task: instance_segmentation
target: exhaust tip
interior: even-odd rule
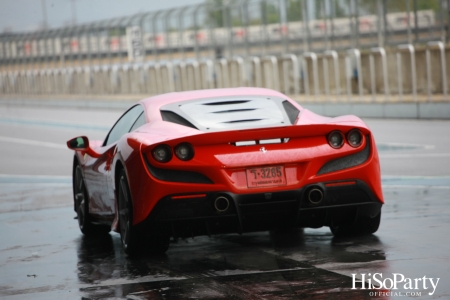
[[[310,203],[316,205],[320,203],[323,199],[323,193],[321,189],[317,188],[313,188],[309,190],[308,195],[308,199]]]
[[[221,213],[226,212],[229,208],[230,207],[230,203],[228,199],[227,198],[223,196],[218,196],[214,201],[214,207],[217,212]]]

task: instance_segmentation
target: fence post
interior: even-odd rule
[[[398,82],[399,96],[401,101],[403,98],[403,89],[401,63],[401,58],[402,56],[400,51],[405,50],[409,51],[410,57],[411,71],[412,83],[412,87],[413,97],[414,101],[417,101],[417,94],[416,75],[415,52],[414,46],[410,44],[402,44],[397,47],[397,66]]]
[[[274,89],[278,91],[280,90],[278,66],[278,61],[276,57],[274,56],[266,56],[261,59],[262,62],[269,62],[272,68],[272,80],[274,85]]]
[[[247,58],[248,60],[248,64],[253,64],[254,73],[250,73],[252,69],[253,68],[248,68],[248,72],[247,77],[249,81],[248,84],[250,86],[261,87],[262,85],[261,65],[261,61],[259,57],[255,56],[251,56]],[[254,76],[251,75],[254,74]]]
[[[426,56],[427,81],[427,89],[428,101],[432,100],[431,99],[431,64],[430,51],[430,47],[436,46],[439,48],[440,52],[441,65],[442,79],[442,87],[443,91],[444,99],[447,100],[447,85],[446,66],[445,51],[444,44],[440,41],[432,41],[427,43]]]
[[[376,94],[375,87],[375,80],[374,59],[373,54],[375,53],[379,53],[381,57],[382,61],[382,68],[384,85],[385,93],[385,100],[387,101],[389,98],[389,92],[388,77],[387,68],[386,53],[384,48],[380,47],[373,47],[375,48],[371,48],[371,52],[369,56],[370,64],[371,90],[372,88],[372,100],[375,100],[375,92]]]
[[[216,72],[217,86],[219,88],[226,88],[230,86],[229,83],[228,67],[228,63],[227,59],[223,58],[220,58],[216,63],[215,74]],[[221,80],[219,81],[219,76]]]
[[[356,62],[357,78],[356,78],[358,81],[358,88],[360,102],[362,100],[363,92],[363,86],[362,75],[361,68],[362,70],[361,63],[361,57],[360,50],[355,48],[353,48],[347,50],[348,57],[353,54],[355,56]],[[349,88],[349,83],[348,86]]]
[[[340,94],[340,84],[339,65],[338,54],[336,51],[332,50],[328,50],[323,53],[323,63],[325,90],[328,98],[330,94],[329,90],[328,71],[328,62],[327,58],[330,57],[333,59],[334,67],[334,75],[336,90],[336,99],[339,100]]]
[[[194,60],[187,63],[186,64],[186,76],[187,88],[188,90],[192,90],[201,89],[201,82],[199,65],[198,61]],[[191,66],[192,70],[193,76],[189,76],[189,69]]]
[[[201,82],[201,88],[204,89],[210,89],[214,88],[214,62],[210,59],[206,59],[201,62],[200,61],[199,67]],[[203,73],[203,66],[205,71]]]
[[[162,88],[163,83],[161,80],[161,75],[162,77],[161,71],[162,67],[167,69],[167,82],[168,92],[173,92],[175,91],[174,72],[174,67],[172,63],[170,62],[166,62],[160,65],[158,64],[155,65],[155,73],[157,80],[159,79],[158,85]],[[159,72],[159,77],[158,75]]]
[[[286,54],[282,56],[283,68],[284,93],[288,94],[290,91],[289,86],[289,75],[288,62],[291,61],[293,70],[292,69],[293,74],[292,79],[293,77],[293,81],[294,95],[298,97],[300,88],[299,90],[300,71],[298,59],[294,54]]]
[[[302,56],[302,64],[304,69],[305,83],[305,94],[310,97],[309,82],[309,75],[308,68],[306,60],[306,58],[311,58],[312,62],[313,71],[314,91],[314,100],[317,101],[318,99],[319,91],[318,68],[317,57],[316,53],[312,52],[304,52]]]
[[[237,77],[237,86],[245,86],[246,77],[245,66],[243,58],[239,56],[236,56],[229,60],[230,66],[230,70],[233,63],[236,63],[238,69],[238,73],[237,71],[236,76],[233,76],[230,78],[232,82],[230,83],[231,85],[229,86],[233,87],[234,85],[233,79]]]

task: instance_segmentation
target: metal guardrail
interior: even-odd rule
[[[445,50],[444,45],[441,41],[436,42],[432,41],[434,42],[428,42],[427,45],[426,54],[427,86],[427,90],[428,100],[430,100],[431,96],[431,67],[430,48],[434,46],[436,46],[439,48],[440,52],[441,71],[442,77],[442,87],[444,98],[446,101],[447,99],[447,84],[446,67]]]
[[[348,66],[348,70],[355,72],[354,77],[357,80],[358,84],[359,99],[362,100],[363,92],[362,66],[361,65],[361,51],[358,49],[353,49],[355,48],[347,50],[347,54],[346,59],[347,66],[351,65],[350,57],[353,55],[356,61],[356,69],[349,67]],[[347,74],[347,84],[348,94],[349,98],[351,98],[352,90],[350,81],[352,77],[351,74]]]
[[[316,101],[323,99],[331,100],[334,94],[337,101],[341,101],[341,95],[345,90],[350,100],[356,93],[360,102],[374,100],[383,91],[385,101],[396,100],[404,101],[405,83],[403,79],[407,73],[411,78],[407,90],[413,100],[418,102],[418,89],[417,82],[425,83],[420,89],[429,100],[437,93],[442,95],[444,100],[448,100],[447,68],[444,45],[439,42],[430,42],[425,50],[418,54],[413,46],[409,44],[399,45],[394,52],[387,53],[384,48],[377,47],[363,53],[358,49],[353,48],[341,53],[331,50],[319,53],[306,52],[301,55],[287,54],[280,57],[270,56],[244,58],[237,56],[230,59],[223,58],[215,60],[209,59],[172,62],[124,64],[59,68],[51,68],[39,70],[5,71],[0,73],[0,94],[68,95],[73,94],[95,95],[106,94],[144,94],[151,95],[179,91],[212,88],[220,88],[244,86],[255,86],[275,89],[296,97],[303,95],[308,99]],[[426,72],[417,74],[416,69],[417,56],[425,65]],[[405,52],[409,55],[409,64],[402,66]],[[330,89],[330,79],[334,79],[334,93]],[[345,61],[345,70],[340,69],[340,61]],[[390,88],[390,82],[394,85],[397,80],[397,90]],[[376,82],[382,82],[383,90],[376,87]],[[341,75],[345,71],[347,80],[341,81]],[[382,62],[375,67],[375,56]],[[330,72],[329,63],[331,59],[334,72]],[[367,82],[363,80],[362,74],[367,74]],[[397,72],[388,72],[396,67]],[[319,61],[324,68],[319,68]],[[439,72],[431,71],[439,68]],[[315,90],[311,94],[311,87]],[[439,83],[433,86],[433,82]]]
[[[444,41],[450,37],[449,26],[448,0],[397,0],[393,1],[377,0],[370,1],[348,0],[337,1],[333,0],[227,0],[218,5],[216,1],[208,1],[202,4],[166,10],[148,12],[73,26],[22,33],[0,33],[0,69],[11,71],[21,69],[71,67],[100,64],[122,64],[126,61],[141,62],[158,61],[163,57],[169,60],[177,58],[184,60],[188,51],[198,60],[202,57],[213,59],[224,57],[230,59],[237,55],[241,57],[294,54],[298,55],[302,52],[322,53],[326,50],[344,50],[350,48],[367,49],[409,43],[425,43],[438,40]]]
[[[397,60],[398,87],[398,91],[400,100],[403,100],[403,84],[402,59],[401,50],[405,50],[409,51],[410,59],[411,76],[412,86],[412,92],[414,101],[417,101],[417,84],[416,69],[415,50],[413,45],[409,44],[403,44],[398,46],[398,50],[396,54]]]
[[[341,91],[340,86],[340,75],[338,54],[336,51],[332,50],[328,50],[323,53],[323,67],[324,77],[325,93],[327,97],[330,97],[329,81],[328,72],[329,74],[328,67],[328,57],[331,57],[333,61],[334,69],[335,88],[336,92],[336,99],[339,100]]]
[[[319,95],[319,86],[318,71],[317,54],[313,52],[305,52],[302,56],[302,63],[304,79],[304,85],[305,93],[308,97],[310,94],[310,85],[309,74],[308,65],[306,59],[306,58],[310,58],[312,62],[313,86],[314,84],[314,99],[317,100],[317,96]]]
[[[380,47],[376,47],[371,49],[371,52],[369,56],[370,64],[370,74],[371,84],[372,96],[372,100],[375,100],[376,91],[375,82],[375,76],[374,57],[373,53],[379,53],[381,57],[383,78],[385,96],[386,102],[389,98],[389,90],[388,77],[387,64],[386,53],[385,49]]]

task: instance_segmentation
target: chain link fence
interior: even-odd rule
[[[75,26],[24,33],[0,34],[0,93],[57,94],[153,94],[191,89],[244,86],[258,86],[276,89],[295,96],[302,94],[315,101],[322,99],[349,100],[353,98],[370,100],[383,99],[432,99],[437,93],[447,100],[448,77],[446,42],[448,38],[449,0],[206,0],[204,4],[138,14]]]

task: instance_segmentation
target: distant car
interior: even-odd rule
[[[145,251],[163,252],[168,250],[170,238],[227,233],[239,233],[292,228],[329,226],[334,235],[373,234],[379,227],[383,198],[381,186],[379,159],[373,135],[364,122],[354,116],[331,118],[320,116],[302,107],[287,96],[273,90],[256,88],[233,88],[227,89],[203,90],[165,94],[144,99],[126,111],[110,130],[104,141],[90,141],[84,135],[67,141],[68,148],[75,150],[73,165],[73,182],[74,208],[78,216],[79,227],[84,234],[102,234],[113,230],[120,233],[124,251],[130,255]]]

